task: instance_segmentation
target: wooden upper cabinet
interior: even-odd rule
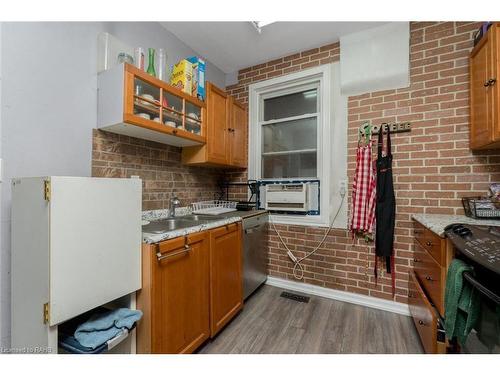
[[[209,83],[207,86],[207,103],[208,107],[207,112],[208,117],[207,138],[206,150],[207,156],[207,160],[212,163],[225,165],[229,163],[227,149],[229,137],[228,136],[228,109],[226,104],[228,97],[224,91]]]
[[[213,337],[243,308],[243,289],[242,266],[241,227],[241,223],[234,223],[210,231],[210,300],[211,312],[210,316],[211,326],[211,337]]]
[[[199,100],[129,64],[121,64],[98,74],[98,128],[111,132],[181,147],[206,144],[205,103]]]
[[[470,137],[470,145],[471,149],[479,149],[500,148],[500,126],[498,114],[500,107],[498,88],[499,83],[497,81],[500,62],[500,23],[494,23],[484,37],[473,50],[470,57],[470,116],[471,120]]]
[[[230,97],[228,100],[229,128],[229,164],[236,167],[241,167],[245,168],[247,165],[247,151],[248,129],[248,117],[246,107]]]
[[[207,133],[206,144],[202,146],[188,147],[183,148],[182,155],[182,160],[184,164],[243,168],[247,167],[246,147],[248,130],[247,119],[247,113],[245,107],[237,102],[223,90],[208,82],[207,85],[206,113],[207,123]]]
[[[139,353],[191,353],[210,337],[209,292],[209,232],[200,232],[166,241],[153,245],[143,245],[142,274],[143,284],[138,296],[137,305],[144,313],[143,319],[138,324],[137,348]]]

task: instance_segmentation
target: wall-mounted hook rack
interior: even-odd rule
[[[377,135],[382,127],[383,129],[386,133],[389,126],[391,133],[396,133],[407,132],[411,131],[411,123],[409,122],[403,122],[399,123],[383,123],[380,125],[372,125],[371,132],[372,135]],[[360,126],[359,131],[360,134],[365,134],[364,127],[365,129],[366,123],[365,123]]]

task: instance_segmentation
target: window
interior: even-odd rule
[[[261,135],[262,142],[261,153],[261,178],[266,179],[293,178],[317,178],[318,140],[318,125],[319,109],[317,97],[319,88],[307,89],[299,88],[298,92],[283,94],[278,92],[267,98],[262,98],[263,109],[260,124],[262,128]]]
[[[340,183],[346,181],[347,167],[347,99],[340,95],[339,74],[338,62],[275,78],[249,85],[249,165],[248,174],[250,179],[286,180],[295,179],[320,179],[320,215],[301,216],[297,215],[272,215],[274,222],[290,224],[317,225],[329,225],[332,211],[337,211],[341,200],[338,194]],[[336,227],[346,227],[347,223],[346,199]]]

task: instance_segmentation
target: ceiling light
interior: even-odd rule
[[[251,21],[251,23],[255,28],[258,31],[259,35],[262,31],[262,28],[268,25],[277,22],[275,21]]]

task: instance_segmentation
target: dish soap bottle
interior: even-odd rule
[[[155,56],[155,49],[153,48],[148,48],[148,52],[149,56],[148,60],[149,60],[148,64],[147,73],[155,77],[156,77],[155,64],[154,60]]]

